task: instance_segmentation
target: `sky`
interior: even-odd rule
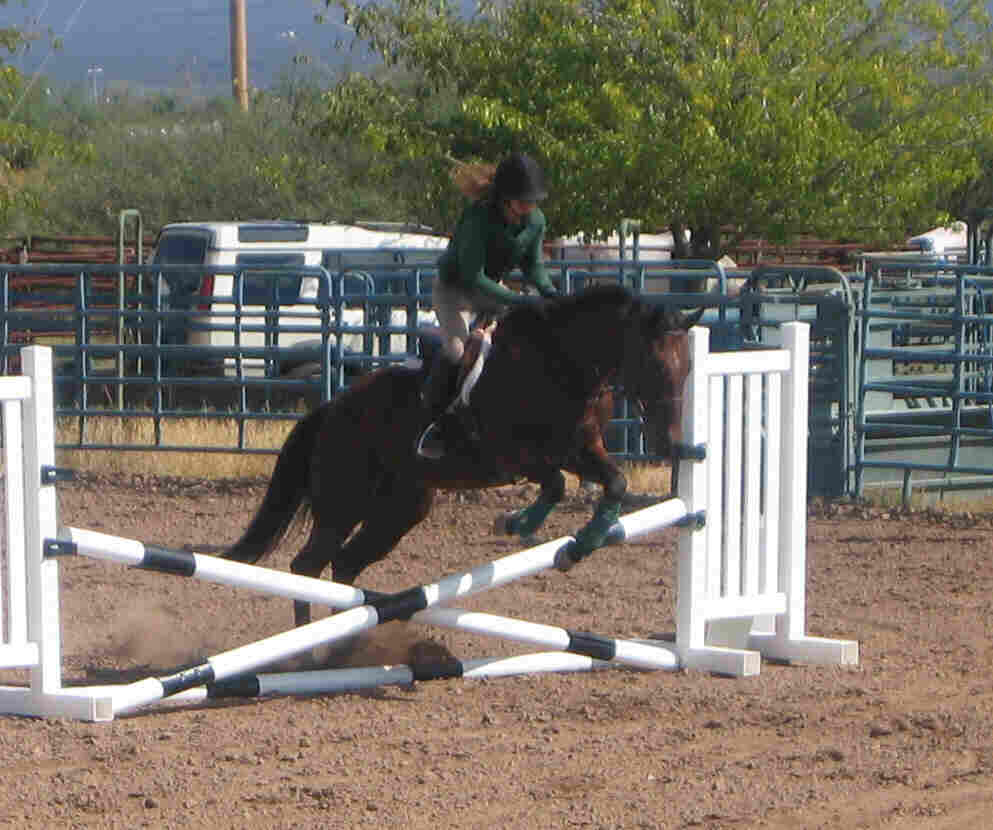
[[[3,58],[29,75],[38,70],[61,85],[85,84],[87,89],[100,84],[127,81],[137,88],[188,87],[208,93],[230,88],[229,0],[10,0],[0,8],[0,27],[12,25],[43,35],[25,55]],[[334,22],[321,0],[246,0],[250,84],[268,87],[281,71],[289,71],[294,55],[307,54],[313,67],[332,73],[348,60],[349,51],[334,48],[335,39],[350,40],[350,31]],[[48,29],[65,41],[62,51],[52,51],[48,45]],[[313,20],[316,12],[327,12],[329,22],[320,25]]]

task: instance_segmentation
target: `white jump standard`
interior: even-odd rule
[[[25,377],[0,378],[6,466],[6,540],[0,631],[0,668],[30,669],[30,686],[0,686],[0,712],[100,720],[162,701],[193,702],[217,697],[274,694],[312,694],[437,677],[482,676],[545,671],[582,671],[619,664],[645,669],[694,668],[737,676],[758,673],[762,659],[851,665],[859,660],[857,642],[810,637],[805,633],[808,326],[792,322],[781,327],[784,349],[710,354],[706,329],[691,330],[691,369],[684,392],[683,437],[693,451],[679,466],[678,497],[622,517],[612,533],[610,543],[680,524],[675,642],[616,639],[452,607],[459,599],[553,567],[565,567],[571,537],[564,537],[398,594],[384,594],[202,554],[172,550],[72,527],[57,531],[56,517],[51,353],[39,346],[22,349]],[[58,556],[76,554],[344,609],[326,619],[212,656],[198,666],[128,684],[69,688],[62,684]],[[399,618],[518,641],[549,651],[494,660],[442,661],[437,664],[261,674],[256,669]]]
[[[810,352],[808,324],[793,322],[780,326],[783,349],[717,353],[709,352],[709,330],[698,326],[690,331],[690,372],[684,389],[683,440],[690,446],[706,446],[706,460],[679,464],[678,492],[691,513],[706,510],[706,527],[681,534],[677,579],[676,648],[683,666],[737,676],[758,673],[762,658],[818,664],[851,665],[858,663],[858,642],[814,637],[805,634],[808,393]]]

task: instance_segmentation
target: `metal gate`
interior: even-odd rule
[[[854,493],[861,496],[868,487],[899,486],[906,502],[914,489],[950,491],[993,487],[993,344],[993,267],[906,259],[865,258],[862,263],[858,364]]]

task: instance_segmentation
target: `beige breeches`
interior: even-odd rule
[[[497,303],[488,303],[478,298],[471,297],[458,288],[446,284],[437,280],[432,290],[432,300],[438,320],[441,333],[442,351],[451,362],[460,362],[470,333],[470,324],[477,313],[502,311],[502,306]]]

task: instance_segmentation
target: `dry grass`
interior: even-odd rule
[[[158,475],[202,480],[266,478],[270,476],[275,460],[275,454],[251,454],[236,452],[213,452],[149,450],[64,450],[57,452],[57,463],[80,471],[112,475]],[[193,434],[197,444],[205,448],[236,446],[238,441],[238,423],[234,418],[189,417],[161,419],[161,444],[189,445]],[[153,418],[134,418],[102,417],[86,419],[84,436],[85,443],[120,445],[155,445],[155,422]],[[246,447],[257,449],[279,449],[293,425],[292,421],[247,421],[244,425],[244,440]],[[79,419],[61,417],[57,423],[57,443],[77,443],[80,437]]]
[[[147,451],[133,450],[59,450],[57,461],[59,465],[85,472],[109,475],[155,475],[205,480],[269,478],[275,461],[275,455],[254,455],[232,452],[167,451],[151,449]],[[234,446],[238,439],[238,425],[235,419],[192,417],[162,419],[162,444],[189,444],[191,434],[197,436],[196,442],[203,447]],[[88,443],[123,445],[153,445],[155,437],[154,419],[105,417],[86,419],[84,439]],[[631,491],[637,493],[668,493],[670,488],[669,467],[629,462],[623,466]],[[279,448],[294,423],[289,421],[250,421],[245,423],[245,444],[252,448]],[[57,424],[57,443],[76,443],[79,439],[79,421],[75,418],[59,418]],[[570,492],[578,490],[581,482],[574,476],[567,476],[567,486]]]
[[[965,490],[915,489],[911,494],[909,504],[904,505],[901,487],[878,487],[865,489],[864,502],[873,507],[919,510],[932,510],[956,512],[993,513],[993,497],[988,490]]]

